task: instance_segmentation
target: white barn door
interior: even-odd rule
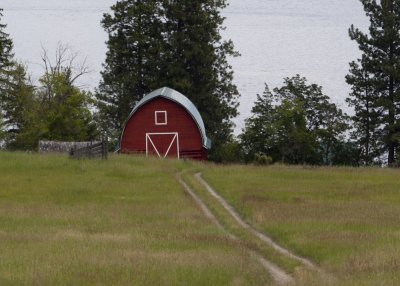
[[[177,157],[179,160],[179,134],[176,132],[170,132],[168,133],[146,133],[146,156],[153,155],[157,156],[161,158],[172,157]]]

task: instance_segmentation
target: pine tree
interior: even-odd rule
[[[4,129],[3,116],[0,111],[0,151],[4,146],[4,141],[6,134],[5,130]],[[1,108],[0,110],[1,112]]]
[[[382,131],[379,123],[380,115],[377,94],[374,90],[375,84],[373,75],[368,72],[368,59],[363,56],[361,60],[350,62],[350,73],[346,77],[346,81],[352,87],[352,91],[350,95],[346,100],[349,105],[354,108],[355,112],[354,116],[351,117],[354,124],[352,135],[359,147],[360,159],[360,163],[364,165],[371,165],[375,163],[379,163],[384,150],[384,142],[382,142]]]
[[[3,16],[1,8],[0,11],[0,114],[3,108],[2,103],[10,87],[9,85],[10,75],[10,70],[12,69],[13,61],[13,43],[10,37],[5,31],[6,25],[1,23],[1,20]]]
[[[3,16],[1,8],[0,10],[0,147],[3,147],[4,143],[3,140],[5,140],[7,135],[7,125],[5,121],[7,120],[4,109],[5,98],[9,92],[10,88],[10,73],[12,69],[13,63],[13,43],[10,37],[5,31],[6,25],[1,22]]]
[[[236,86],[232,83],[233,77],[233,71],[226,58],[237,55],[232,42],[222,40],[220,32],[223,27],[224,19],[219,12],[228,5],[226,0],[183,0],[181,1],[164,1],[166,20],[166,43],[165,60],[163,60],[163,84],[180,91],[191,99],[199,110],[205,122],[207,131],[217,149],[219,145],[229,140],[231,135],[233,125],[231,119],[237,115],[237,104],[238,92]]]
[[[22,134],[26,129],[36,125],[36,120],[33,119],[34,114],[38,113],[39,108],[39,104],[36,103],[34,97],[34,87],[29,82],[26,71],[26,67],[24,65],[17,63],[13,63],[13,70],[8,74],[10,75],[9,79],[8,88],[2,99],[3,112],[4,120],[4,124],[8,132],[5,134],[5,146],[9,149],[32,149],[31,138],[25,138],[24,140],[20,140]]]
[[[371,75],[374,79],[372,88],[374,95],[373,106],[379,110],[379,121],[383,128],[383,132],[381,140],[385,143],[385,150],[388,155],[387,161],[390,166],[395,162],[397,150],[399,146],[400,134],[399,118],[400,110],[400,49],[400,2],[393,0],[381,0],[379,4],[376,0],[360,0],[364,7],[366,14],[370,19],[369,34],[364,33],[352,25],[349,31],[350,38],[358,43],[359,47],[363,54],[365,60],[368,61],[368,65],[362,66],[366,74]]]
[[[251,117],[245,120],[245,127],[242,134],[239,135],[239,137],[243,151],[245,155],[245,161],[250,162],[254,160],[257,154],[267,154],[273,158],[276,161],[281,159],[278,153],[278,138],[275,124],[277,117],[276,109],[274,105],[274,97],[266,83],[263,94],[257,94],[257,99],[251,111]]]
[[[102,80],[96,95],[99,102],[100,118],[103,122],[103,128],[111,132],[120,132],[124,123],[133,107],[144,95],[153,90],[161,87],[159,81],[160,63],[162,59],[163,29],[160,1],[156,0],[121,0],[111,7],[113,14],[105,14],[101,24],[109,36],[107,43],[108,49],[104,66],[103,64]]]
[[[5,31],[6,25],[1,23],[1,19],[3,16],[2,11],[4,10],[0,8],[0,71],[2,71],[6,69],[12,65],[13,53],[12,51],[13,47],[13,43],[11,39],[7,33]]]
[[[195,104],[204,119],[208,135],[213,141],[215,147],[230,139],[233,125],[231,119],[237,115],[237,102],[238,92],[236,86],[232,83],[233,77],[233,71],[227,60],[228,56],[237,56],[231,41],[223,41],[220,34],[224,19],[220,14],[220,10],[226,7],[226,0],[184,0],[180,1],[164,0],[122,0],[112,7],[113,15],[105,14],[102,23],[109,35],[107,56],[102,75],[103,79],[97,93],[100,112],[105,122],[112,120],[111,129],[120,131],[132,107],[149,91],[165,86],[175,89],[184,94]]]

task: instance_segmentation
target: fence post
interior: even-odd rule
[[[96,158],[101,156],[102,159],[107,159],[108,151],[108,145],[106,140],[102,140],[102,141],[95,143],[91,142],[87,142],[85,147],[78,148],[75,146],[76,147],[70,149],[70,154],[71,158],[81,158],[85,157],[91,159]]]
[[[102,146],[101,151],[102,155],[102,159],[105,159],[105,142],[106,141],[102,140],[101,145],[102,143],[101,148]]]
[[[108,158],[108,142],[107,138],[104,138],[102,141],[102,155],[103,159],[107,160]]]

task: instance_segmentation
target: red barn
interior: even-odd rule
[[[187,97],[176,91],[165,87],[152,92],[144,97],[134,108],[129,116],[123,131],[120,142],[120,151],[123,153],[138,153],[157,156],[161,158],[169,157],[186,158],[205,160],[207,159],[207,151],[211,146],[211,141],[207,138],[204,124],[201,116],[199,112],[192,102]]]

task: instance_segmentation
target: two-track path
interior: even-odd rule
[[[278,266],[268,260],[259,253],[251,249],[247,249],[252,256],[256,257],[261,264],[271,275],[273,279],[277,284],[284,285],[290,285],[294,283],[294,280],[291,276]],[[192,198],[204,213],[206,217],[221,229],[228,234],[231,240],[240,241],[240,239],[225,228],[222,225],[215,216],[201,199],[182,179],[180,173],[175,176],[184,189]],[[209,187],[207,183],[201,178],[200,174],[197,174],[196,177],[203,185],[203,182]],[[240,218],[238,215],[237,217],[239,220]],[[236,222],[238,220],[235,218]],[[232,211],[234,211],[232,207]]]
[[[222,197],[202,178],[201,173],[197,173],[195,176],[196,178],[206,189],[226,210],[235,220],[239,225],[253,235],[257,237],[266,244],[270,246],[283,255],[300,262],[307,267],[312,269],[317,270],[317,266],[313,264],[310,260],[299,256],[293,253],[287,249],[279,245],[275,242],[268,236],[264,233],[260,232],[250,225],[244,221],[232,206]]]

